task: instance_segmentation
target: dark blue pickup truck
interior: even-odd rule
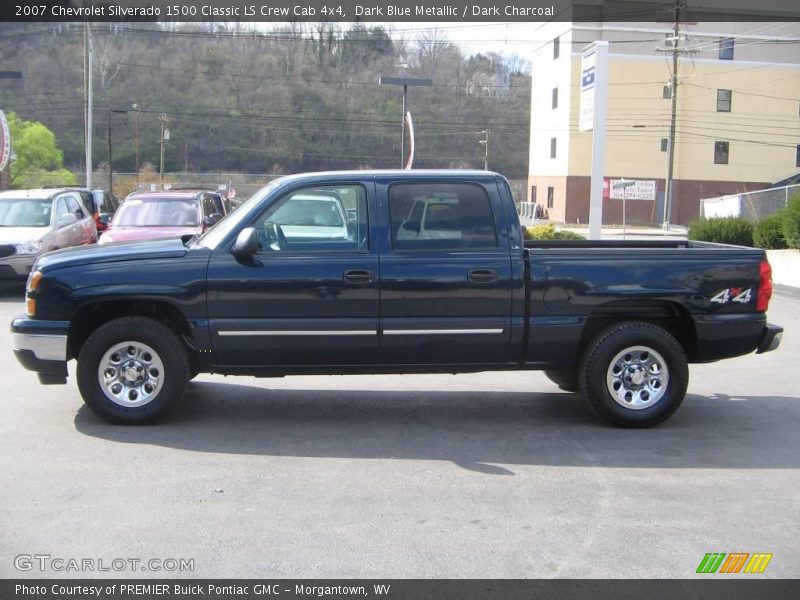
[[[270,376],[305,374],[460,372],[519,369],[542,370],[564,389],[582,392],[599,416],[617,426],[644,427],[662,422],[679,407],[688,386],[688,364],[776,349],[783,329],[767,324],[765,315],[772,290],[770,267],[762,250],[695,242],[525,242],[507,180],[496,173],[477,171],[359,171],[295,175],[274,181],[200,237],[60,250],[40,257],[26,285],[27,316],[12,321],[15,354],[24,367],[38,372],[41,383],[66,383],[67,361],[76,358],[78,386],[87,405],[108,422],[135,424],[156,421],[179,403],[188,380],[200,373]]]

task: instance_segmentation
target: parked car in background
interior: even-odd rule
[[[107,190],[99,188],[94,188],[75,186],[47,186],[47,189],[67,189],[76,191],[80,194],[84,204],[91,212],[99,236],[106,230],[118,207],[119,203],[114,194]]]
[[[97,239],[97,230],[89,208],[85,205],[81,196],[75,189],[48,189],[0,191],[0,280],[24,280],[28,275],[36,259],[45,252],[68,247],[94,243]]]
[[[100,245],[115,242],[162,238],[179,238],[184,236],[200,234],[218,222],[227,212],[222,198],[217,192],[193,189],[180,189],[167,191],[135,192],[126,197],[119,207],[106,232],[99,240]]]

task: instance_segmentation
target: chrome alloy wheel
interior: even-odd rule
[[[100,386],[107,398],[118,405],[126,407],[138,407],[150,403],[162,388],[164,380],[164,367],[161,358],[149,345],[136,341],[124,341],[113,346],[105,353],[99,363],[97,375]]]
[[[660,401],[665,394],[669,383],[669,370],[663,356],[653,349],[645,346],[634,346],[625,349],[618,353],[610,362],[607,374],[607,383],[608,391],[618,404],[628,409],[639,410],[650,407]]]

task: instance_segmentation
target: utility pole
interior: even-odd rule
[[[113,194],[113,161],[112,138],[112,113],[126,114],[128,111],[124,109],[116,109],[108,108],[107,138],[108,146],[108,163],[109,167],[108,186],[108,191]]]
[[[113,194],[113,152],[112,148],[111,117],[112,110],[109,108],[107,112],[108,113],[107,126],[108,159],[109,174],[108,175],[108,191]]]
[[[681,0],[675,0],[673,5],[674,21],[671,47],[655,50],[672,53],[672,64],[670,81],[671,111],[667,153],[667,172],[665,184],[663,222],[662,226],[665,230],[669,230],[673,205],[673,186],[677,111],[677,96],[679,81],[678,77],[679,55],[691,52],[681,48],[680,19],[680,10],[686,7]]]
[[[487,129],[480,132],[484,135],[484,139],[477,142],[484,147],[484,154],[483,158],[484,166],[484,170],[488,172],[489,142],[490,131],[491,130]]]
[[[135,111],[134,132],[135,156],[135,167],[136,171],[135,178],[138,190],[140,163],[140,151],[139,128],[140,111],[138,103],[133,103],[131,107]]]
[[[159,181],[160,187],[163,187],[164,157],[164,144],[169,138],[169,130],[164,126],[168,121],[166,113],[162,113],[159,118],[161,125],[160,148],[160,158]]]
[[[92,188],[92,131],[93,127],[92,118],[93,97],[92,76],[93,52],[90,23],[86,22],[84,30],[84,79],[85,101],[85,151],[86,173],[86,186]]]

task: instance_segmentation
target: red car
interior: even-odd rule
[[[218,193],[204,190],[171,190],[151,192],[135,192],[126,197],[112,219],[107,230],[99,240],[98,244],[160,238],[171,238],[202,233],[221,219],[226,213],[224,202]]]

